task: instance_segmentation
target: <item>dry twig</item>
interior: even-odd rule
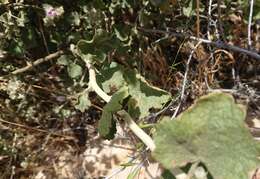
[[[196,22],[196,31],[198,39],[200,35],[200,19],[199,14],[200,16],[199,12],[200,8],[200,0],[196,0],[196,19],[197,17]]]
[[[198,38],[194,36],[188,35],[190,34],[172,32],[164,30],[148,29],[143,28],[141,27],[137,27],[138,30],[145,32],[159,34],[168,35],[168,38],[175,37],[186,38],[191,40],[200,41],[203,43],[204,43],[216,46],[216,47],[230,50],[248,55],[249,56],[258,60],[260,60],[260,54],[259,54],[256,52],[250,51],[246,49],[236,46],[231,45],[221,42],[217,41],[213,41],[201,38]]]
[[[175,117],[176,117],[183,100],[186,87],[187,82],[187,78],[189,70],[189,65],[191,61],[193,55],[198,46],[202,43],[201,42],[200,40],[193,49],[190,54],[186,65],[186,68],[183,81],[181,93],[180,98],[180,102],[177,107],[174,113],[171,118],[172,121]]]
[[[17,127],[28,130],[37,131],[35,132],[45,133],[52,136],[62,137],[69,140],[74,140],[74,137],[70,136],[68,136],[60,134],[53,132],[52,132],[45,130],[37,128],[35,128],[21,124],[8,121],[1,119],[0,118],[0,122],[3,123],[4,123]]]
[[[64,54],[64,51],[60,50],[45,57],[38,59],[31,64],[29,64],[26,66],[22,68],[16,70],[10,73],[13,75],[15,75],[26,72],[26,71],[30,70],[35,66],[42,64],[44,62],[46,62],[58,57],[63,54]]]

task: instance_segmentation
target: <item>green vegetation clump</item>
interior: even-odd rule
[[[42,172],[48,178],[59,178],[56,164],[63,155],[74,157],[83,155],[85,150],[93,146],[89,145],[92,138],[99,137],[112,140],[117,136],[117,126],[125,123],[133,133],[127,131],[135,143],[138,152],[147,147],[152,151],[152,156],[165,167],[167,175],[172,173],[172,167],[180,167],[187,173],[186,169],[193,163],[198,163],[214,178],[230,178],[229,171],[236,165],[238,171],[230,172],[238,178],[244,178],[249,170],[254,168],[258,162],[255,158],[258,154],[251,135],[245,127],[244,120],[256,119],[259,112],[259,44],[257,39],[259,31],[260,5],[259,1],[229,0],[222,1],[178,0],[120,0],[116,1],[100,0],[73,0],[46,0],[40,1],[18,0],[0,0],[0,178],[32,178]],[[235,99],[248,105],[248,115],[237,106],[231,97],[221,93],[201,97],[193,107],[188,108],[197,98],[215,90],[232,93]],[[86,177],[89,171],[82,170],[78,177]],[[128,176],[133,178],[137,175],[140,167]],[[164,121],[163,118],[171,118],[171,121]],[[237,160],[228,160],[232,157]],[[77,160],[80,164],[85,162]]]

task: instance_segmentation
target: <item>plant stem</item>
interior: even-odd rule
[[[44,62],[46,62],[53,59],[58,57],[63,54],[64,54],[64,51],[60,50],[45,57],[38,59],[32,63],[20,69],[14,70],[16,71],[11,72],[12,75],[16,75],[27,71],[32,69],[35,66],[39,65]]]
[[[149,135],[144,132],[133,120],[129,114],[124,110],[122,110],[117,113],[125,120],[129,127],[136,136],[148,147],[149,147],[150,150],[153,151],[155,150],[155,146],[154,142]]]
[[[248,23],[248,31],[247,29],[248,33],[247,31],[248,35],[248,49],[251,49],[252,42],[251,39],[251,30],[252,18],[253,10],[254,0],[250,0],[250,9]]]
[[[155,146],[154,142],[151,137],[142,130],[134,121],[131,117],[125,110],[122,110],[117,113],[126,121],[126,122],[131,131],[152,151],[156,150],[155,149]],[[98,85],[96,81],[96,75],[94,67],[87,61],[86,60],[86,65],[89,71],[89,87],[91,87],[97,94],[99,96],[106,102],[108,102],[111,100],[111,96],[107,95]]]

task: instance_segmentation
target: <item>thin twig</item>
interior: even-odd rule
[[[210,35],[210,26],[212,19],[211,13],[212,9],[212,0],[209,0],[208,11],[208,19],[207,32],[207,36],[208,40],[211,40]]]
[[[13,75],[15,75],[26,72],[26,71],[30,70],[35,66],[39,65],[44,62],[46,62],[58,57],[64,53],[65,52],[61,50],[59,51],[58,51],[47,56],[43,58],[38,59],[32,63],[27,65],[27,66],[24,67],[16,70],[10,73]]]
[[[248,27],[247,31],[248,35],[248,49],[251,49],[252,42],[251,39],[251,30],[252,18],[253,10],[254,0],[250,0],[250,9],[248,23]]]
[[[60,134],[56,133],[41,129],[37,128],[30,127],[22,124],[12,122],[1,119],[0,118],[0,122],[8,124],[14,126],[28,130],[36,131],[37,132],[46,133],[50,135],[59,137],[63,137],[69,140],[74,140],[74,138],[73,137]]]
[[[254,58],[260,60],[260,54],[257,53],[240,47],[231,45],[221,42],[217,41],[213,41],[201,38],[198,38],[194,36],[188,35],[190,34],[180,33],[172,32],[164,30],[148,29],[143,28],[141,27],[137,27],[137,29],[144,32],[160,34],[167,35],[169,35],[169,38],[174,37],[186,38],[191,40],[200,41],[203,43],[204,43],[216,46],[216,47],[230,50],[241,53],[245,54]]]
[[[156,150],[155,149],[155,145],[154,142],[151,137],[142,130],[134,121],[131,117],[125,110],[122,110],[117,113],[126,121],[126,122],[131,131],[152,151]],[[99,96],[106,102],[108,102],[111,100],[111,96],[107,95],[98,85],[96,81],[96,75],[94,67],[87,61],[86,60],[86,65],[89,71],[89,85],[97,94]]]
[[[196,32],[197,30],[196,34],[197,32],[197,36],[199,39],[200,31],[200,19],[199,15],[201,14],[199,14],[200,8],[200,0],[196,0],[196,19],[197,17],[196,22]]]
[[[158,118],[157,117],[165,112],[173,106],[175,102],[176,103],[179,99],[180,98],[179,94],[175,97],[174,97],[172,101],[165,107],[164,108],[153,115],[150,117],[154,118]]]
[[[221,13],[222,15],[221,10],[221,2],[222,2],[221,0],[217,0],[217,14],[218,12],[217,19],[217,23],[218,21],[217,28],[219,33],[216,34],[219,34],[219,39],[226,41],[223,39],[225,39],[224,36],[224,31],[223,24],[221,18]]]
[[[37,16],[38,20],[40,34],[41,34],[44,46],[46,51],[49,56],[50,53],[48,47],[47,40],[46,40],[43,28],[42,22],[39,16]]]
[[[3,8],[1,7],[6,8],[13,7],[17,9],[20,8],[33,8],[38,10],[42,10],[44,9],[35,5],[24,4],[20,3],[16,3],[10,2],[11,3],[1,4],[0,3],[0,8]]]
[[[211,23],[213,22],[212,19],[212,0],[209,0],[208,5],[208,17],[207,32],[207,38],[208,40],[212,40],[211,37]],[[211,64],[214,64],[214,55],[212,46],[208,45],[208,48],[210,52],[210,60]],[[209,90],[210,88],[208,82],[207,76],[204,73],[204,80],[206,85]]]
[[[193,49],[190,54],[186,65],[186,68],[183,81],[181,93],[180,98],[180,102],[171,118],[172,121],[175,117],[176,117],[178,112],[183,100],[186,87],[188,73],[189,71],[189,65],[191,61],[193,55],[198,46],[203,42],[199,41]]]

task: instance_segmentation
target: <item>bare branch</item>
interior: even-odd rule
[[[179,105],[177,107],[174,113],[171,118],[172,121],[175,117],[176,117],[183,100],[186,87],[188,73],[189,71],[189,65],[191,61],[193,55],[198,46],[202,43],[201,42],[200,40],[193,49],[190,54],[186,65],[186,68],[183,81],[181,93]]]
[[[38,59],[31,64],[28,65],[20,69],[14,70],[16,71],[11,72],[12,75],[15,75],[26,72],[26,71],[30,70],[35,66],[39,65],[44,62],[46,62],[58,57],[64,53],[65,52],[61,50],[59,51],[58,51],[47,56],[43,58]]]
[[[230,50],[241,53],[245,54],[249,56],[258,60],[260,60],[260,54],[259,54],[256,52],[250,51],[243,48],[227,44],[226,44],[222,42],[217,41],[213,41],[201,38],[198,38],[194,36],[192,36],[188,34],[183,33],[179,33],[162,30],[150,29],[146,29],[141,27],[137,27],[138,30],[145,32],[159,34],[168,35],[170,39],[171,36],[174,37],[186,38],[191,40],[200,41],[203,43],[204,43],[216,46],[216,47]]]

